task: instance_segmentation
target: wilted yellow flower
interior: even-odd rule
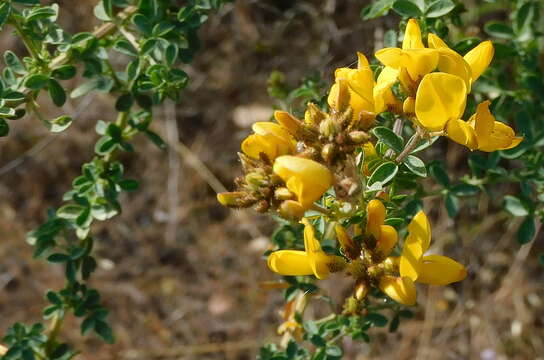
[[[450,258],[440,255],[424,255],[429,248],[431,240],[431,228],[428,220],[423,211],[419,211],[409,224],[408,229],[409,233],[405,241],[399,264],[399,271],[400,277],[385,275],[380,280],[380,289],[385,293],[398,302],[408,305],[415,305],[416,291],[414,284],[415,281],[432,285],[445,285],[463,280],[467,275],[467,270],[463,265]]]
[[[331,187],[333,178],[331,173],[328,168],[312,160],[294,156],[286,155],[278,157],[274,162],[272,171],[285,181],[287,188],[296,195],[298,201],[304,209],[308,209],[311,205],[323,195],[325,191]]]
[[[381,201],[373,198],[367,205],[367,216],[366,233],[373,236],[376,241],[375,251],[384,256],[388,255],[396,244],[398,239],[396,229],[389,225],[384,225],[386,215],[386,211],[385,207]]]
[[[375,55],[378,60],[383,64],[387,67],[400,71],[405,69],[413,82],[418,82],[425,75],[436,69],[439,59],[439,53],[434,49],[426,49],[422,41],[421,32],[416,19],[410,19],[407,25],[402,46],[402,48],[385,48],[377,51]],[[390,79],[394,71],[387,70],[387,77],[381,81],[386,82],[386,79]],[[377,83],[381,83],[380,78]]]
[[[255,159],[259,159],[262,152],[272,161],[279,156],[293,153],[295,149],[295,142],[292,136],[281,125],[270,122],[257,122],[253,124],[252,128],[255,134],[249,135],[242,143],[241,147],[243,152],[250,157]]]
[[[326,254],[321,248],[319,241],[315,236],[315,231],[313,227],[305,217],[301,221],[304,225],[304,237],[305,251],[293,250],[281,250],[271,253],[268,258],[268,267],[273,271],[282,275],[292,276],[307,275],[314,275],[319,279],[324,279],[328,277],[332,269],[336,269],[342,266],[344,260],[337,256]]]
[[[339,224],[335,224],[335,230],[337,237],[339,243],[345,255],[350,259],[355,259],[359,257],[361,253],[361,248],[357,242],[351,237],[347,233],[344,227]]]

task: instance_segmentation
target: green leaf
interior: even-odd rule
[[[84,207],[79,205],[73,204],[66,204],[59,208],[56,213],[59,218],[61,218],[71,220],[76,219],[81,213],[84,209]]]
[[[423,161],[417,157],[412,155],[408,155],[404,160],[403,162],[410,171],[415,174],[421,177],[427,177],[427,172],[426,167]]]
[[[131,94],[127,93],[125,93],[120,96],[117,100],[115,106],[116,110],[120,112],[125,112],[129,110],[132,106],[134,102],[134,99]]]
[[[521,41],[526,41],[532,39],[532,28],[533,20],[535,16],[536,12],[535,5],[531,2],[525,2],[519,9],[516,14],[514,25],[514,29],[518,40]]]
[[[121,188],[122,189],[126,191],[133,191],[138,189],[139,188],[139,184],[136,180],[130,179],[126,179],[119,181],[118,184]]]
[[[62,87],[57,81],[53,79],[49,79],[48,84],[48,91],[51,98],[54,104],[58,107],[59,107],[63,106],[66,101],[66,93]]]
[[[96,322],[96,320],[94,317],[90,316],[86,318],[85,319],[81,324],[80,330],[82,335],[86,335],[89,331],[94,330]]]
[[[164,58],[168,66],[172,66],[176,60],[178,55],[179,50],[177,45],[173,43],[170,43],[166,49],[164,53]]]
[[[117,51],[126,55],[133,56],[138,56],[138,52],[131,43],[126,40],[122,39],[123,40],[119,40],[114,44],[113,48]]]
[[[531,216],[527,216],[522,223],[518,231],[517,236],[518,243],[522,245],[532,241],[536,233],[535,219]]]
[[[108,154],[114,150],[117,146],[118,142],[110,137],[111,136],[103,136],[96,142],[95,147],[95,153],[96,153],[103,156]]]
[[[107,343],[112,345],[115,341],[112,329],[111,328],[106,322],[99,320],[100,321],[96,321],[94,329],[97,334]]]
[[[171,23],[167,21],[161,21],[154,26],[152,31],[152,35],[158,37],[163,37],[175,28],[175,24]]]
[[[103,77],[97,77],[99,78],[94,78],[86,82],[79,86],[71,92],[70,97],[75,98],[82,96],[94,90],[97,90],[103,92],[109,92],[113,86],[113,80],[109,78]]]
[[[147,36],[150,36],[152,31],[152,25],[148,18],[145,16],[141,14],[135,14],[132,18],[132,20],[133,24],[137,27],[140,32]]]
[[[429,165],[429,170],[431,174],[440,184],[446,188],[450,188],[450,181],[448,176],[443,167],[442,163],[438,162],[434,162]]]
[[[511,39],[514,35],[514,33],[511,27],[505,23],[496,21],[490,21],[485,24],[484,29],[488,34],[497,38],[506,39]]]
[[[363,20],[367,20],[377,18],[386,14],[392,6],[395,0],[379,0],[374,2],[370,5],[364,8],[361,12],[360,16]]]
[[[23,82],[23,86],[29,89],[34,90],[39,90],[46,86],[48,84],[49,78],[48,76],[41,74],[34,74],[25,78]]]
[[[75,66],[71,65],[62,65],[52,70],[51,75],[53,77],[62,80],[68,80],[74,77],[75,76],[77,71]]]
[[[387,31],[386,31],[384,35],[384,47],[396,47],[397,45],[397,32],[391,29]]]
[[[338,358],[342,356],[343,354],[342,349],[339,347],[335,345],[333,345],[327,347],[325,352],[327,356],[338,357]]]
[[[455,7],[455,4],[450,0],[436,0],[431,3],[427,8],[426,12],[425,13],[426,17],[430,18],[434,18],[443,16],[447,14],[452,11]]]
[[[397,313],[392,319],[390,323],[389,330],[389,332],[394,332],[398,329],[400,322],[400,317]]]
[[[395,12],[404,17],[418,17],[422,15],[422,11],[416,4],[411,1],[407,0],[396,0],[392,7]]]
[[[457,185],[456,185],[451,188],[451,192],[458,196],[472,196],[476,195],[479,191],[480,189],[476,186],[468,184],[459,184]]]
[[[395,163],[391,162],[385,162],[375,169],[368,181],[368,185],[371,186],[377,183],[381,184],[382,186],[392,180],[398,171],[398,167]]]
[[[3,137],[8,135],[9,133],[9,126],[6,121],[2,118],[0,118],[0,137]]]
[[[385,327],[388,321],[386,317],[385,316],[378,313],[368,313],[364,318],[364,320],[371,322],[374,326],[379,327]]]
[[[153,143],[161,149],[163,150],[167,148],[167,145],[161,137],[157,134],[149,130],[145,130],[144,133]]]
[[[450,218],[454,218],[458,215],[459,211],[459,201],[457,197],[449,191],[445,196],[445,206],[447,211]]]
[[[0,28],[1,30],[3,26],[7,20],[10,14],[11,10],[11,4],[8,2],[4,2],[4,3],[0,5]]]
[[[53,263],[59,263],[66,262],[70,260],[70,258],[67,254],[61,253],[54,253],[47,257],[47,261]]]
[[[518,198],[513,196],[508,195],[504,197],[504,209],[514,216],[520,217],[529,215],[530,212],[528,207]]]
[[[45,120],[45,125],[50,131],[54,133],[58,133],[63,131],[67,129],[72,123],[73,119],[69,116],[64,115],[59,117],[58,117],[50,121]]]
[[[144,55],[148,54],[149,53],[154,50],[157,45],[159,44],[159,40],[155,38],[148,38],[143,44],[141,48],[141,54]]]
[[[25,67],[18,57],[12,51],[8,50],[4,53],[4,60],[7,66],[16,73],[22,75],[26,74],[26,69]]]
[[[374,136],[379,140],[397,153],[402,152],[404,144],[403,139],[388,128],[381,126],[377,126],[371,131]]]
[[[46,294],[46,299],[47,297],[48,301],[55,305],[62,305],[62,300],[61,298],[56,292],[52,291],[48,291]]]

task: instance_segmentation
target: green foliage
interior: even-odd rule
[[[11,51],[6,51],[3,58],[6,66],[0,78],[0,136],[8,135],[10,121],[20,118],[27,112],[34,114],[53,133],[65,131],[76,120],[63,114],[54,119],[46,119],[40,114],[36,101],[42,92],[47,92],[53,105],[61,108],[69,97],[76,98],[94,92],[102,92],[116,98],[115,108],[119,113],[117,119],[99,120],[95,128],[99,137],[94,148],[96,155],[90,162],[82,165],[82,172],[72,183],[72,188],[63,195],[64,204],[55,211],[50,212],[47,220],[28,235],[27,240],[35,249],[34,256],[64,269],[66,280],[64,289],[47,291],[46,298],[50,304],[43,311],[44,319],[52,321],[52,331],[45,331],[41,322],[29,327],[19,324],[12,326],[3,340],[11,348],[2,359],[70,359],[78,353],[58,340],[64,317],[69,313],[81,319],[81,335],[94,332],[107,343],[114,343],[115,337],[107,319],[109,311],[101,305],[100,291],[88,287],[87,282],[97,266],[93,253],[92,223],[107,220],[122,212],[118,198],[122,192],[136,190],[139,182],[124,177],[123,164],[114,158],[121,151],[135,151],[131,141],[137,134],[143,134],[163,149],[165,145],[158,135],[149,129],[153,119],[152,108],[169,99],[177,102],[188,81],[188,75],[179,67],[183,63],[191,62],[200,47],[197,32],[210,13],[222,6],[225,0],[193,0],[175,5],[166,0],[101,0],[95,8],[94,14],[104,23],[94,33],[69,34],[56,22],[61,10],[57,4],[43,5],[37,0],[7,0],[0,3],[0,28],[12,30],[25,45],[28,55],[21,59]],[[123,68],[114,68],[109,58],[116,52],[127,58]],[[68,92],[63,83],[79,74],[83,77],[83,82]]]

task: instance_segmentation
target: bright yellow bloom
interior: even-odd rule
[[[440,255],[424,255],[429,248],[431,240],[431,229],[429,221],[423,211],[419,211],[410,223],[408,227],[408,235],[405,241],[399,264],[399,269],[400,277],[388,276],[384,276],[380,281],[380,289],[385,293],[398,302],[408,305],[412,305],[415,303],[416,293],[414,281],[432,285],[445,285],[463,280],[467,275],[467,270],[463,265],[450,258]]]
[[[315,236],[315,232],[313,227],[305,217],[301,221],[304,225],[304,237],[305,251],[291,250],[281,250],[271,253],[268,258],[268,265],[271,270],[282,275],[290,276],[309,275],[314,275],[319,279],[324,279],[328,277],[330,273],[330,267],[334,267],[336,263],[344,261],[340,257],[326,254],[321,248],[319,241]]]
[[[478,145],[477,149],[482,151],[491,152],[498,150],[503,150],[512,148],[518,145],[524,138],[515,136],[514,130],[506,124],[495,120],[489,109],[490,101],[484,101],[477,106],[476,114],[473,115],[469,121],[469,123],[474,129],[474,130]]]
[[[416,19],[410,19],[407,25],[403,42],[401,48],[385,48],[376,52],[375,57],[386,66],[400,71],[404,68],[408,73],[412,81],[416,82],[420,81],[422,77],[432,71],[437,67],[439,59],[439,53],[434,49],[426,49],[421,38],[421,32]],[[387,71],[392,73],[390,70]]]
[[[288,189],[297,196],[297,201],[301,204],[302,208],[307,209],[317,200],[331,187],[333,178],[331,173],[328,168],[312,160],[294,156],[284,155],[275,159],[273,167],[273,171],[285,182]]]
[[[428,34],[428,44],[430,48],[437,49],[443,53],[448,53],[452,55],[452,60],[448,66],[444,66],[441,68],[439,59],[438,70],[459,76],[466,80],[467,70],[465,69],[467,65],[470,73],[468,88],[474,83],[487,68],[489,65],[494,55],[494,48],[491,41],[485,41],[481,43],[468,52],[462,59],[459,54],[449,48],[446,43],[437,36],[433,34]]]
[[[469,93],[472,81],[472,71],[470,66],[466,60],[457,53],[449,48],[439,37],[433,34],[428,34],[428,41],[429,47],[437,50],[439,55],[438,64],[437,66],[439,71],[442,72],[458,76],[463,79],[468,90]]]
[[[398,239],[396,229],[389,225],[384,225],[386,215],[386,211],[385,207],[381,201],[373,198],[367,205],[367,216],[366,233],[373,236],[376,241],[376,245],[375,250],[383,256],[387,256],[396,244]]]
[[[362,53],[358,52],[358,65],[356,69],[346,68],[338,68],[335,72],[335,80],[345,80],[349,88],[350,100],[349,104],[353,110],[353,117],[355,121],[360,120],[363,116],[362,112],[365,111],[369,113],[376,114],[383,112],[386,108],[388,104],[395,101],[394,95],[391,91],[390,87],[377,87],[373,76],[373,72],[366,57]],[[336,108],[335,102],[338,96],[339,84],[335,83],[331,88],[328,99],[329,106]]]
[[[462,78],[450,74],[439,72],[425,75],[418,88],[416,96],[415,111],[418,121],[422,126],[431,131],[440,131],[444,129],[449,120],[455,121],[461,118],[465,109],[467,93],[466,85]]]
[[[255,134],[249,135],[242,143],[241,147],[243,152],[250,157],[258,160],[262,152],[272,161],[279,156],[293,153],[295,149],[295,142],[291,135],[280,125],[270,122],[257,122],[253,124],[252,128]]]

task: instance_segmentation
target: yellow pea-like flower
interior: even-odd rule
[[[431,131],[440,131],[444,129],[448,121],[460,119],[464,111],[466,105],[467,89],[465,81],[458,76],[440,72],[437,72],[425,75],[418,88],[416,96],[415,111],[418,121],[422,126]]]
[[[297,196],[297,200],[305,210],[307,209],[317,200],[331,187],[333,178],[331,173],[328,168],[312,160],[289,155],[284,155],[276,158],[273,167],[273,172],[279,176],[285,182],[288,189]]]
[[[385,207],[381,201],[373,198],[367,205],[367,216],[366,233],[372,235],[376,240],[376,244],[375,251],[385,256],[389,255],[396,244],[398,240],[398,235],[395,229],[389,225],[384,225],[386,215],[386,211]]]
[[[250,135],[242,142],[241,147],[242,151],[251,158],[259,159],[261,153],[263,153],[272,161],[279,156],[293,153],[295,149],[295,142],[291,135],[281,125],[270,122],[255,122],[252,127],[254,134]]]
[[[501,122],[495,120],[489,109],[490,101],[484,101],[477,106],[476,114],[472,116],[469,122],[474,127],[475,135],[477,139],[478,146],[478,150],[489,152],[508,149],[515,147],[523,140],[523,137],[516,137],[513,129],[507,125]]]
[[[415,305],[416,301],[416,288],[413,280],[408,277],[398,277],[387,275],[385,275],[380,278],[379,284],[379,288],[386,294],[394,300],[402,304],[406,305],[411,306]]]
[[[429,49],[425,48],[421,38],[421,31],[416,19],[409,19],[402,44],[402,48],[385,48],[377,51],[375,55],[378,60],[387,67],[399,70],[402,68],[406,69],[411,79],[416,82],[420,80],[425,75],[434,70],[438,66],[439,54],[435,49]]]
[[[293,250],[281,250],[271,253],[268,258],[268,267],[273,271],[282,275],[290,276],[309,275],[314,275],[319,279],[324,279],[328,277],[330,273],[330,266],[343,260],[336,256],[326,254],[322,249],[318,240],[315,236],[315,230],[306,218],[301,221],[304,225],[304,239],[305,251]]]
[[[459,76],[468,82],[467,87],[469,90],[471,86],[488,67],[494,55],[494,48],[491,41],[484,41],[471,50],[464,56],[462,57],[454,51],[448,47],[444,41],[434,34],[428,34],[428,44],[430,48],[438,49],[441,54],[450,54],[450,60],[443,60],[439,59],[438,67],[440,71]]]
[[[423,211],[419,211],[408,226],[408,235],[406,239],[400,259],[399,268],[400,277],[407,277],[414,281],[435,285],[444,285],[463,280],[467,274],[465,267],[461,264],[450,258],[440,255],[423,255],[429,249],[431,238],[431,228],[427,218]]]

